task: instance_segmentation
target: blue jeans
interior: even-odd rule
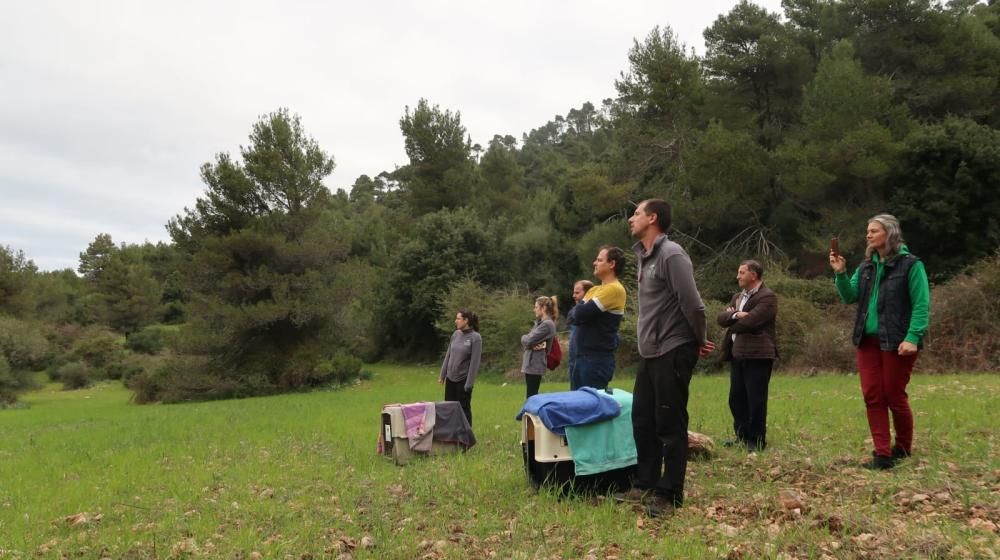
[[[606,389],[613,376],[615,368],[615,357],[613,352],[607,353],[580,353],[576,355],[570,381],[572,391],[584,387],[591,387],[597,389]]]

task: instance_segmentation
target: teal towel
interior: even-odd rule
[[[633,433],[631,417],[633,397],[631,393],[620,389],[613,389],[612,397],[621,405],[620,414],[614,418],[584,425],[566,426],[566,435],[574,462],[576,475],[590,475],[631,466],[637,464],[637,455]]]

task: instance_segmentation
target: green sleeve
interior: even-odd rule
[[[911,301],[911,316],[909,328],[904,340],[918,346],[926,334],[929,324],[930,290],[925,268],[921,261],[917,261],[910,269],[908,276],[909,293]]]
[[[851,304],[856,302],[858,298],[858,294],[857,289],[860,266],[850,278],[846,273],[835,273],[834,281],[840,297],[843,303],[847,304]]]

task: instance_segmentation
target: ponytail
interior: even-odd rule
[[[546,314],[555,322],[558,318],[558,301],[557,296],[554,295],[550,296],[541,296],[535,299],[535,304],[541,305]]]
[[[476,332],[479,332],[479,319],[477,314],[466,309],[461,309],[458,311],[468,322],[468,326]]]

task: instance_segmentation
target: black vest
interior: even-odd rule
[[[896,351],[899,345],[904,339],[909,329],[912,307],[909,289],[908,275],[911,268],[920,259],[910,254],[900,254],[884,262],[883,275],[879,286],[877,306],[878,318],[878,335],[881,351]],[[876,264],[870,260],[866,260],[858,268],[858,306],[853,335],[853,344],[859,346],[863,337],[868,313],[870,295],[876,272]]]

